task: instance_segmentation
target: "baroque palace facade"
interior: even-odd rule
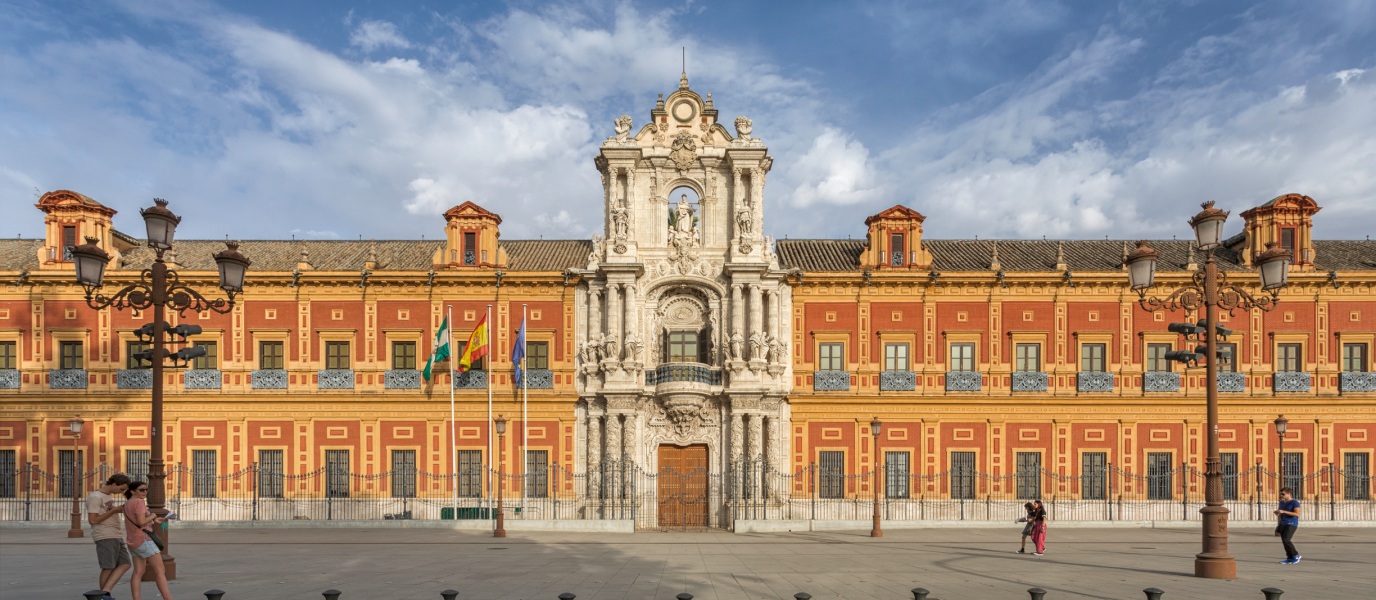
[[[357,473],[377,473],[405,465],[438,474],[489,463],[488,381],[497,413],[520,417],[521,399],[508,358],[523,312],[528,316],[529,422],[510,425],[528,436],[531,468],[555,463],[581,473],[620,456],[646,468],[696,466],[715,473],[748,456],[787,473],[816,462],[848,474],[868,471],[876,460],[868,421],[881,418],[887,465],[919,475],[960,468],[1005,475],[1033,465],[1070,476],[1108,462],[1139,474],[1153,467],[1204,464],[1204,370],[1166,362],[1164,352],[1193,346],[1165,329],[1170,321],[1194,321],[1203,315],[1146,312],[1126,284],[1127,241],[924,240],[924,216],[899,205],[865,219],[867,234],[858,240],[773,240],[764,235],[764,187],[774,159],[743,116],[727,131],[711,101],[688,88],[686,76],[637,131],[623,115],[593,161],[603,178],[605,235],[590,240],[499,240],[500,215],[468,202],[445,212],[442,241],[245,241],[240,250],[254,261],[244,293],[231,313],[170,314],[170,323],[200,324],[207,357],[166,375],[165,460],[224,474],[258,463],[302,474],[329,464]],[[1252,261],[1269,241],[1296,253],[1278,308],[1222,314],[1234,360],[1220,377],[1224,467],[1278,466],[1279,441],[1271,422],[1282,412],[1290,422],[1285,455],[1308,473],[1330,464],[1367,474],[1376,440],[1376,380],[1371,372],[1376,325],[1376,244],[1311,239],[1316,201],[1290,193],[1243,212],[1244,229],[1216,254],[1230,281],[1259,294]],[[89,235],[114,256],[105,286],[116,289],[137,279],[154,257],[142,242],[115,229],[114,211],[77,192],[55,191],[42,195],[43,239],[0,240],[0,470],[30,464],[53,473],[78,450],[83,462],[139,472],[149,456],[149,372],[131,363],[147,313],[89,309],[66,252]],[[452,310],[456,341],[462,341],[491,307],[493,347],[479,370],[426,382],[419,376],[442,318]],[[183,279],[215,298],[214,240],[182,240],[166,258]],[[1187,283],[1203,263],[1188,241],[1152,241],[1161,254],[1156,294]],[[506,435],[507,471],[519,471],[522,434]],[[78,413],[88,433],[74,440],[66,423]],[[457,411],[451,440],[450,387],[456,390]],[[679,188],[691,188],[699,200],[670,197]]]

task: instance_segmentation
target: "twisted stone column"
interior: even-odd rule
[[[587,418],[588,429],[587,444],[587,459],[588,463],[587,474],[587,494],[591,499],[599,496],[600,477],[599,477],[602,459],[602,446],[601,415],[589,414]]]
[[[607,414],[606,419],[606,446],[608,454],[609,467],[606,473],[605,485],[612,497],[618,497],[616,493],[619,489],[619,473],[622,457],[620,453],[622,448],[621,439],[621,425],[620,414]]]
[[[763,429],[762,416],[757,414],[751,414],[747,416],[749,423],[749,431],[747,443],[748,449],[748,456],[752,461],[761,458],[762,454]]]
[[[731,416],[731,459],[733,463],[739,463],[742,459],[744,439],[744,430],[743,430],[741,414],[734,412]]]

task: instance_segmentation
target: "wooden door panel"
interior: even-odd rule
[[[702,445],[682,447],[665,445],[659,447],[658,498],[658,519],[660,527],[706,527],[708,522],[707,447]]]

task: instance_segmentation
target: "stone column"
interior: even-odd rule
[[[744,335],[744,318],[745,306],[743,300],[742,284],[732,284],[732,302],[731,306],[732,314],[732,332],[733,336],[737,334]]]
[[[643,347],[646,343],[646,339],[639,339],[643,333],[638,328],[638,307],[637,288],[634,283],[623,285],[625,296],[625,302],[623,319],[625,330],[628,337],[633,331]],[[628,353],[627,360],[634,360]],[[622,345],[624,347],[624,339]]]
[[[782,456],[783,444],[780,439],[779,419],[777,415],[770,415],[767,419],[766,426],[767,424],[766,447],[765,451],[770,466],[776,468],[781,468],[786,461],[782,461]]]
[[[621,339],[620,322],[621,315],[619,305],[619,293],[621,284],[608,282],[607,287],[606,312],[607,314],[607,335],[617,341],[617,356],[610,356],[604,358],[616,361],[620,360],[620,355]]]
[[[620,472],[622,456],[619,455],[622,448],[621,439],[621,414],[607,414],[606,419],[606,447],[610,464],[606,474],[605,484],[609,496],[615,497],[620,484],[618,476]]]
[[[588,303],[588,310],[587,321],[590,341],[595,341],[601,330],[601,300],[602,290],[589,284]]]
[[[739,463],[743,457],[744,432],[742,424],[742,415],[734,412],[731,416],[731,459],[733,463]]]
[[[635,239],[635,208],[637,204],[634,199],[636,168],[634,166],[626,168],[627,178],[625,196],[625,206],[627,210],[627,230],[629,239]]]
[[[630,414],[625,415],[622,432],[622,455],[626,457],[632,462],[634,462],[634,457],[638,454],[636,444],[638,429],[638,424],[635,415]]]
[[[764,169],[757,167],[751,169],[751,179],[750,202],[752,209],[752,223],[754,231],[760,231],[763,237],[763,227],[762,196],[764,181]]]
[[[750,284],[750,322],[749,329],[751,337],[757,333],[763,333],[762,312],[762,290],[760,284]],[[750,357],[753,360],[758,358],[762,360],[766,357],[754,355],[756,350],[752,347]]]
[[[587,440],[587,488],[586,492],[588,496],[594,498],[598,496],[599,476],[602,459],[602,445],[601,422],[602,416],[589,411],[587,418],[588,429]]]
[[[762,452],[763,431],[762,426],[762,415],[754,414],[747,415],[749,420],[748,449],[748,457],[752,460],[760,459]]]
[[[767,333],[771,339],[777,339],[779,334],[779,329],[778,325],[781,318],[779,314],[780,304],[779,291],[777,287],[766,291],[768,300],[767,311],[768,313],[766,321],[767,325]]]

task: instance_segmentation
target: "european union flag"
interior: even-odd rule
[[[511,359],[515,367],[515,378],[518,385],[524,387],[524,383],[522,379],[522,373],[523,361],[526,355],[526,324],[524,316],[517,336],[513,344]]]

